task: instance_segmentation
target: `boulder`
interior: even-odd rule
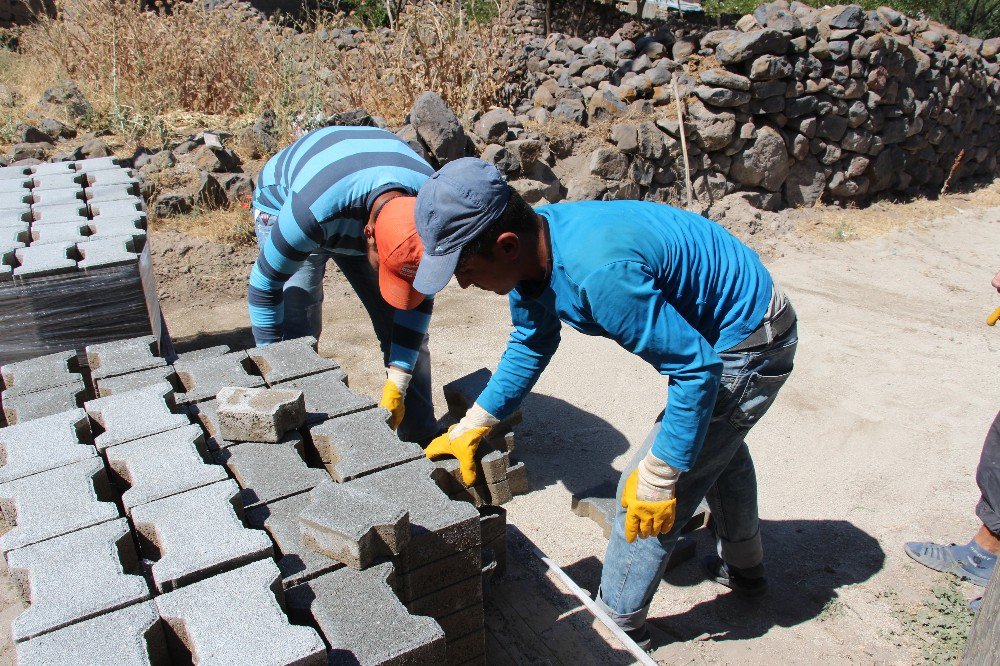
[[[480,156],[482,160],[495,164],[502,173],[509,175],[517,173],[520,168],[518,161],[505,147],[497,144],[489,144],[482,152]]]
[[[587,116],[590,121],[598,121],[610,119],[622,114],[627,110],[627,104],[623,101],[615,94],[610,90],[600,90],[594,94],[587,107]]]
[[[816,204],[821,198],[826,186],[825,174],[821,165],[815,158],[810,156],[803,160],[795,163],[790,168],[784,183],[784,194],[787,204],[791,207],[810,207]]]
[[[790,61],[784,57],[766,54],[755,59],[751,65],[750,72],[750,79],[753,81],[769,81],[774,79],[787,78],[792,76],[794,72],[794,68]]]
[[[465,133],[457,117],[438,94],[428,91],[420,95],[414,103],[409,115],[410,121],[422,143],[426,145],[438,168],[451,161],[464,156],[467,140]]]
[[[700,85],[694,88],[695,95],[706,103],[721,107],[736,107],[749,102],[751,97],[749,92],[747,92],[725,88],[717,88],[704,85]]]
[[[856,30],[861,28],[865,20],[865,13],[861,6],[857,5],[849,5],[833,18],[829,21],[830,28],[835,30],[840,29],[845,29]]]
[[[188,213],[192,211],[194,207],[194,197],[191,192],[183,190],[166,191],[156,196],[152,206],[152,211],[153,216],[163,218]]]
[[[787,148],[781,134],[769,125],[758,128],[753,144],[734,156],[730,170],[730,176],[740,184],[754,186],[760,186],[771,191],[778,191],[788,174],[789,160]]]
[[[60,139],[69,139],[77,137],[77,130],[58,120],[50,118],[43,118],[38,124],[38,129],[49,137],[52,141],[56,141]]]
[[[472,130],[487,143],[501,144],[506,141],[509,128],[517,123],[512,113],[506,109],[497,108],[489,111],[482,115],[475,123]]]
[[[611,130],[611,139],[616,145],[618,149],[626,153],[634,153],[638,151],[638,146],[637,129],[635,125],[627,123],[620,123],[613,126]]]
[[[607,190],[607,183],[600,177],[589,175],[581,175],[570,180],[567,185],[567,194],[566,199],[569,201],[579,201],[600,200]]]
[[[625,154],[615,148],[607,147],[602,147],[595,150],[591,156],[588,170],[590,174],[608,180],[621,180],[625,175],[628,168],[628,160]]]
[[[78,119],[93,114],[93,107],[84,96],[73,81],[67,80],[45,90],[41,99],[42,106],[55,106],[63,108],[69,117]]]
[[[725,88],[732,90],[745,92],[750,90],[751,83],[749,78],[728,70],[718,68],[705,71],[701,73],[700,78],[701,82],[709,86]]]
[[[777,30],[765,29],[746,33],[720,43],[716,50],[716,58],[724,65],[736,64],[765,54],[782,55],[786,53],[789,45],[789,39],[787,35]]]
[[[219,181],[213,174],[203,171],[199,173],[199,179],[197,189],[195,195],[195,200],[199,206],[210,210],[222,208],[229,202],[225,191]]]

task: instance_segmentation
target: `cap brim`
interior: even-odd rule
[[[413,282],[413,288],[423,294],[430,295],[436,294],[448,284],[456,269],[462,248],[458,248],[449,253],[440,255],[432,255],[425,252],[422,258]]]
[[[381,263],[379,269],[379,288],[383,298],[388,304],[397,309],[408,310],[415,308],[425,299],[425,295],[414,289],[409,282],[385,267],[385,263]]]

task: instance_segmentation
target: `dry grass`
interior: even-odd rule
[[[255,243],[255,238],[252,217],[248,209],[238,205],[227,208],[212,210],[197,209],[189,214],[155,219],[150,222],[151,230],[156,231],[171,230],[217,242],[228,243],[239,246]]]

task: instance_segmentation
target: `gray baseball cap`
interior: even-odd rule
[[[447,164],[429,178],[420,188],[415,207],[415,224],[424,247],[422,257],[412,287],[423,294],[434,294],[443,289],[454,273],[463,247],[502,215],[510,196],[510,188],[495,165],[476,158],[461,158]]]

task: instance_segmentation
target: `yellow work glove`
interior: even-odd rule
[[[425,449],[425,456],[432,460],[447,456],[455,457],[459,462],[463,481],[466,486],[472,486],[477,478],[475,455],[479,445],[499,421],[477,404],[474,404],[460,422],[452,426],[448,432],[434,439]]]
[[[674,491],[679,472],[666,463],[648,454],[636,469],[627,477],[620,504],[626,509],[625,528],[625,537],[629,543],[634,542],[637,537],[644,538],[659,536],[668,532],[674,524],[676,508],[676,500]]]
[[[388,424],[393,431],[397,430],[405,414],[404,400],[407,389],[412,376],[396,367],[390,365],[387,369],[387,379],[383,389],[380,406],[386,408],[390,413]]]

